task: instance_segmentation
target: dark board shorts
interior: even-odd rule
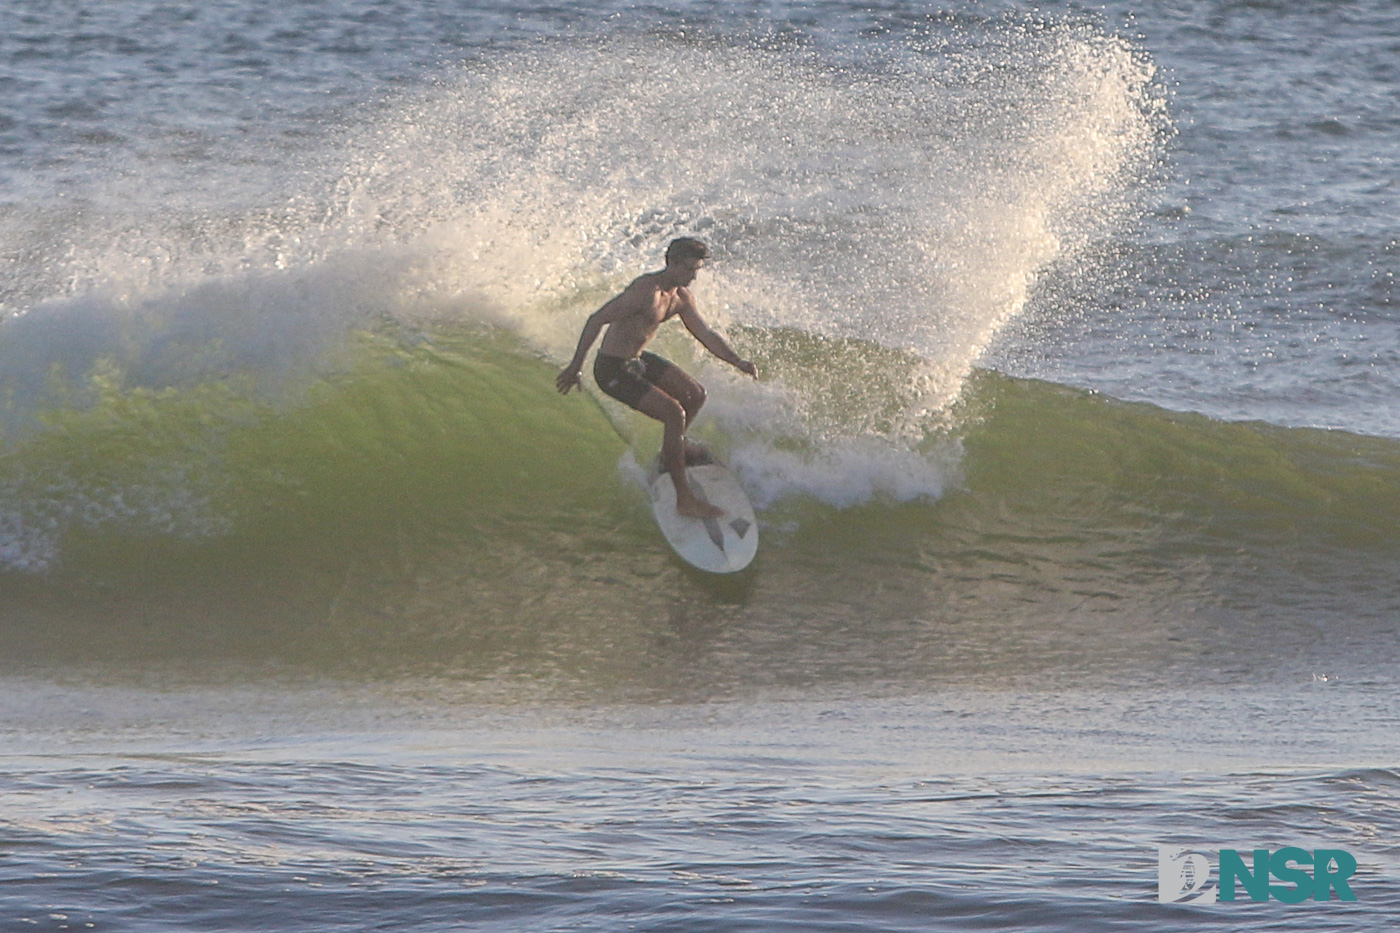
[[[636,408],[641,399],[674,364],[654,353],[643,351],[639,357],[630,359],[599,353],[595,356],[594,375],[598,385],[605,393],[631,407]]]

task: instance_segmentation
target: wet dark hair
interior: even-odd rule
[[[708,259],[710,255],[709,247],[701,240],[690,237],[682,237],[672,240],[667,249],[665,256],[665,260],[668,265],[680,261],[688,259]]]

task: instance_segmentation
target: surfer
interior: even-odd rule
[[[700,519],[720,517],[724,511],[698,497],[690,487],[685,472],[686,461],[704,456],[703,448],[686,440],[685,433],[706,399],[705,387],[670,361],[643,349],[663,322],[678,316],[691,334],[713,355],[756,379],[758,370],[752,362],[740,358],[700,316],[689,286],[709,255],[708,246],[698,239],[683,236],[669,243],[663,271],[643,274],[587,318],[574,357],[556,378],[557,389],[564,395],[579,384],[584,359],[604,326],[609,327],[595,359],[594,375],[599,387],[607,394],[664,424],[661,460],[673,481],[676,492],[676,511],[681,515]]]

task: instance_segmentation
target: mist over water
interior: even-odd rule
[[[753,386],[694,358],[687,340],[669,334],[660,345],[699,369],[712,388],[711,420],[764,503],[798,491],[842,506],[880,492],[901,498],[942,493],[956,450],[928,459],[930,431],[948,428],[948,410],[986,342],[1022,309],[1042,269],[1073,264],[1083,248],[1131,222],[1167,127],[1149,59],[1123,41],[1084,27],[1008,19],[921,34],[840,57],[814,43],[679,34],[545,40],[486,55],[356,114],[352,123],[305,132],[284,159],[260,155],[256,172],[229,158],[172,163],[172,182],[152,184],[141,151],[111,155],[112,170],[71,186],[68,210],[13,213],[0,236],[28,252],[4,294],[12,316],[1,352],[11,438],[27,437],[44,411],[134,392],[201,393],[209,428],[187,422],[174,430],[221,433],[250,411],[206,387],[223,384],[273,406],[296,403],[309,375],[354,365],[347,334],[371,329],[412,345],[442,328],[505,328],[546,359],[567,358],[584,315],[636,273],[655,266],[666,240],[687,233],[708,239],[717,256],[699,291],[708,314],[765,367],[765,383]],[[229,526],[183,478],[224,466],[185,462],[154,467],[175,478],[137,484],[149,492],[59,484],[65,502],[39,523],[121,523],[121,511],[183,515],[146,523],[192,533]],[[216,440],[187,437],[186,454],[219,458]],[[25,556],[55,549],[17,542],[8,550]],[[638,429],[617,409],[611,412],[625,434]],[[10,526],[35,525],[22,505]]]

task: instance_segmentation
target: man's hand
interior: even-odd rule
[[[571,365],[561,370],[556,380],[556,386],[561,394],[567,395],[571,389],[580,385],[580,368]]]
[[[738,370],[758,380],[758,374],[757,367],[750,361],[741,359],[734,364]]]

